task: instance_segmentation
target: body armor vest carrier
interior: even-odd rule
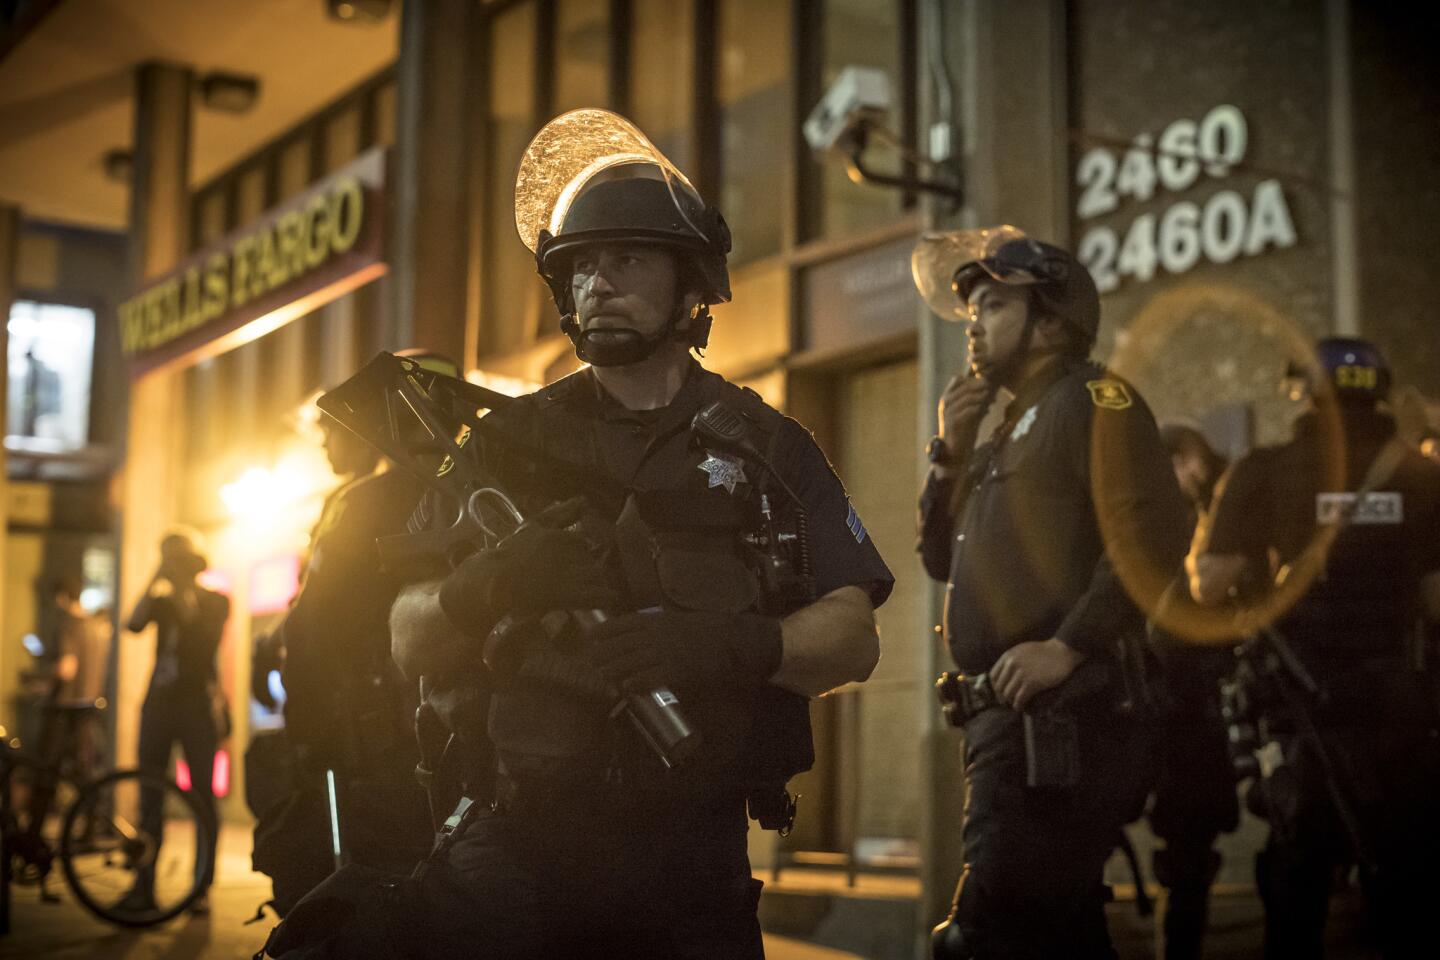
[[[633,609],[661,608],[684,611],[789,614],[814,598],[766,596],[765,558],[753,545],[762,525],[762,494],[781,524],[799,522],[803,539],[803,509],[787,501],[759,465],[742,464],[746,477],[732,490],[709,485],[699,463],[714,453],[692,444],[688,410],[678,429],[656,431],[632,478],[616,478],[600,464],[594,439],[603,422],[574,408],[590,401],[588,378],[583,374],[563,380],[504,411],[520,437],[573,467],[570,477],[588,475],[596,482],[588,489],[602,523],[586,523],[586,530],[603,529],[604,546],[620,569]],[[674,691],[703,739],[697,756],[666,773],[628,724],[605,720],[609,704],[522,678],[492,692],[487,729],[506,777],[522,783],[583,788],[599,779],[623,782],[642,794],[691,798],[740,793],[753,797],[783,795],[783,782],[814,764],[807,699],[769,685],[724,685]],[[718,399],[744,418],[753,446],[772,462],[783,417],[750,391],[698,370],[698,409]],[[511,465],[525,475],[503,479],[507,489],[552,501],[575,491],[559,491],[531,465]],[[554,620],[529,626],[552,636],[531,638],[538,650],[583,654],[583,639],[562,627],[557,633]]]

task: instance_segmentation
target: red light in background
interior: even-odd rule
[[[230,771],[229,754],[227,749],[221,749],[216,754],[213,767],[212,782],[212,789],[215,797],[224,797],[228,795],[230,784]]]
[[[249,607],[251,615],[262,615],[285,610],[297,592],[300,573],[300,557],[294,553],[270,558],[256,563],[251,569],[249,585]]]
[[[228,796],[230,784],[230,759],[227,749],[221,749],[215,754],[212,775],[212,793],[218,798]],[[186,760],[176,758],[175,780],[181,790],[187,791],[191,790],[191,775]]]
[[[234,577],[228,569],[212,567],[199,574],[196,579],[197,583],[208,589],[229,595],[233,592]]]

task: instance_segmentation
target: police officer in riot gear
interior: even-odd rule
[[[1291,664],[1282,672],[1265,668],[1239,673],[1241,700],[1256,715],[1237,717],[1237,729],[1257,731],[1262,759],[1248,802],[1271,823],[1270,839],[1256,862],[1257,882],[1266,906],[1266,957],[1321,957],[1334,868],[1355,863],[1375,916],[1378,939],[1386,957],[1415,956],[1434,940],[1429,913],[1440,890],[1435,871],[1440,845],[1433,804],[1440,793],[1440,755],[1433,670],[1434,625],[1440,618],[1440,467],[1401,442],[1385,403],[1391,374],[1376,346],[1364,340],[1336,337],[1317,344],[1318,368],[1309,372],[1313,400],[1287,445],[1255,450],[1235,464],[1222,485],[1192,572],[1192,590],[1202,603],[1274,610],[1274,637],[1292,654],[1287,658],[1266,657],[1260,664]]]
[[[963,817],[966,862],[951,915],[934,935],[937,958],[1113,957],[1103,911],[1102,869],[1124,823],[1137,815],[1147,786],[1142,734],[1121,705],[1139,708],[1122,681],[1122,642],[1141,635],[1146,606],[1179,571],[1187,540],[1185,509],[1152,417],[1134,388],[1086,359],[1100,322],[1098,295],[1087,270],[1066,251],[1002,228],[922,241],[915,274],[932,305],[968,323],[971,368],[952,379],[939,402],[940,430],[928,449],[932,467],[920,504],[920,552],[930,576],[948,583],[944,635],[963,676],[946,675],[951,721],[964,725],[968,798]],[[974,447],[981,421],[1002,389],[1010,396],[1001,423],[982,445]],[[925,290],[924,260],[948,279]],[[924,243],[950,244],[937,259]]]
[[[1167,892],[1164,915],[1165,960],[1199,960],[1208,923],[1209,892],[1222,862],[1214,843],[1220,834],[1234,831],[1239,825],[1239,806],[1220,708],[1217,684],[1234,662],[1229,648],[1186,643],[1181,637],[1166,637],[1170,642],[1158,643],[1165,679],[1157,733],[1157,780],[1147,818],[1155,835],[1165,843],[1153,853],[1153,874]],[[1214,490],[1227,465],[1196,425],[1174,421],[1160,426],[1161,439],[1170,455],[1177,482],[1191,506],[1192,526],[1197,526],[1212,506]],[[1183,590],[1172,595],[1171,603],[1189,602]]]
[[[271,782],[247,785],[257,822],[252,862],[273,879],[272,905],[281,916],[340,864],[353,862],[405,874],[428,852],[433,830],[423,791],[415,781],[416,751],[413,728],[419,690],[400,674],[390,656],[389,609],[402,583],[401,571],[384,567],[376,549],[377,538],[403,533],[423,490],[417,478],[392,467],[352,433],[326,417],[321,422],[327,455],[336,474],[347,479],[327,498],[312,537],[299,592],[274,636],[280,649],[285,700],[285,728],[273,745],[258,739],[247,754]],[[456,362],[425,350],[413,349],[398,353],[449,376],[460,374]]]
[[[592,365],[486,416],[484,436],[463,449],[492,473],[529,521],[494,549],[478,551],[443,578],[406,587],[393,609],[394,653],[406,675],[423,678],[456,737],[490,743],[489,776],[469,777],[469,794],[410,898],[426,956],[760,957],[757,893],[746,854],[747,810],[766,827],[783,828],[792,817],[783,782],[812,762],[807,699],[869,675],[879,654],[873,609],[887,597],[893,580],[810,433],[748,392],[703,369],[690,355],[707,344],[710,305],[729,299],[724,221],[657,152],[654,163],[631,162],[579,178],[532,248],[578,354]],[[699,735],[694,753],[668,768],[633,725],[615,715],[617,699],[639,690],[674,697]],[[592,629],[552,635],[557,612],[602,608],[611,616]],[[699,431],[697,413],[729,412],[742,437],[728,446]],[[761,542],[783,543],[797,562],[777,578]],[[432,496],[417,521],[443,525],[454,512]],[[522,162],[516,208],[536,182]],[[539,675],[561,650],[573,667]]]

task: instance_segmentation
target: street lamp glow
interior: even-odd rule
[[[251,519],[272,514],[284,493],[276,475],[272,471],[259,467],[253,467],[244,471],[238,479],[221,487],[220,496],[231,516],[237,519]]]

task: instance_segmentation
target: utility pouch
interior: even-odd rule
[[[1027,713],[1022,714],[1025,752],[1027,786],[1031,788],[1072,788],[1079,783],[1081,772],[1078,728],[1074,717],[1061,713]]]
[[[748,814],[763,830],[776,830],[781,837],[789,836],[796,818],[799,796],[789,794],[784,781],[756,784],[747,797]]]
[[[941,674],[935,685],[936,695],[948,725],[962,729],[969,721],[982,712],[1000,704],[990,684],[988,674],[969,675],[947,672]]]

